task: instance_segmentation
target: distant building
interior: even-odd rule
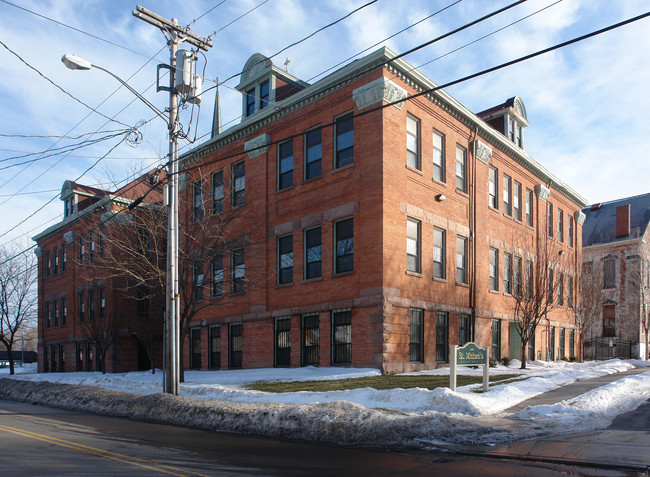
[[[619,356],[645,357],[647,346],[647,328],[650,299],[650,251],[648,225],[650,218],[650,194],[641,195],[592,205],[583,209],[586,219],[583,229],[583,265],[586,272],[598,272],[603,278],[602,286],[607,296],[607,301],[602,311],[602,316],[589,331],[585,339],[585,353],[587,358]]]
[[[111,245],[106,243],[106,230],[118,223],[124,225],[131,214],[137,214],[139,210],[129,211],[127,207],[149,190],[145,201],[149,204],[162,202],[160,192],[151,188],[146,175],[114,192],[111,192],[67,181],[63,185],[60,198],[64,203],[63,220],[33,237],[37,244],[36,253],[38,257],[38,352],[40,372],[86,371],[103,370],[114,372],[147,369],[151,366],[139,335],[151,320],[157,321],[162,330],[162,313],[149,308],[125,291],[129,288],[127,278],[101,269],[100,265]],[[115,333],[115,342],[109,351],[105,362],[101,361],[91,335],[89,323],[109,326]],[[135,247],[137,232],[133,230],[133,242]],[[121,220],[106,221],[114,216]]]
[[[315,365],[370,366],[389,373],[425,369],[448,363],[450,345],[472,341],[491,348],[492,357],[521,357],[510,304],[514,287],[526,286],[530,272],[549,269],[558,279],[558,307],[542,322],[527,351],[531,359],[577,356],[572,310],[575,304],[577,269],[582,263],[581,248],[584,199],[524,151],[524,129],[529,123],[523,101],[517,96],[477,116],[441,89],[406,101],[407,97],[433,88],[437,85],[385,47],[342,68],[311,85],[299,79],[261,55],[253,55],[245,64],[238,89],[242,94],[242,121],[181,157],[181,170],[185,170],[182,217],[209,226],[217,221],[214,211],[240,209],[242,213],[231,229],[231,240],[207,263],[196,263],[196,294],[210,303],[193,318],[183,357],[185,365],[195,369]],[[556,255],[541,263],[539,251],[550,247]]]

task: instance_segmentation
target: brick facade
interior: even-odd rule
[[[245,237],[245,292],[212,298],[208,291],[212,277],[206,273],[204,299],[211,301],[194,318],[191,326],[201,327],[200,368],[209,368],[208,326],[221,325],[221,367],[229,366],[229,323],[241,323],[241,367],[265,367],[277,365],[277,342],[274,321],[276,317],[290,317],[290,366],[300,366],[314,335],[306,336],[302,321],[306,315],[318,313],[318,363],[376,367],[387,373],[432,368],[448,361],[447,347],[458,342],[461,334],[483,346],[491,346],[493,321],[501,328],[501,357],[520,355],[513,332],[511,300],[504,291],[504,254],[537,263],[541,249],[552,251],[548,265],[563,277],[575,279],[577,266],[581,263],[581,209],[585,201],[526,154],[524,150],[441,90],[379,109],[378,107],[435,86],[401,59],[377,67],[395,55],[385,48],[345,67],[313,85],[304,85],[289,97],[256,110],[235,126],[181,158],[187,185],[223,170],[223,183],[232,186],[223,203],[225,210],[233,206],[235,164],[245,164],[245,203],[229,231],[232,237]],[[554,331],[555,359],[563,347],[568,358],[573,325],[572,304],[564,287],[564,301],[536,331],[534,357],[546,357],[550,331]],[[308,178],[309,141],[307,132],[320,128],[320,173]],[[489,114],[518,120],[520,126],[528,126],[522,102],[518,99]],[[251,85],[277,73],[269,61],[253,75],[244,70],[241,91],[251,91]],[[498,290],[489,290],[489,248],[499,250]],[[438,180],[434,171],[435,131],[443,136],[444,173]],[[222,280],[228,291],[237,272],[232,265],[232,250],[224,250]],[[306,232],[320,227],[319,254],[308,256]],[[490,166],[497,169],[496,208],[488,205]],[[181,197],[185,218],[191,213],[193,187],[186,187]],[[312,279],[306,276],[307,262],[320,257],[321,273]],[[434,251],[434,230],[445,232],[443,254]],[[547,235],[547,209],[550,203],[553,209],[552,238]],[[283,236],[291,246],[290,253],[281,254],[279,240]],[[185,366],[191,361],[189,336],[184,347]],[[408,140],[407,124],[418,125]],[[504,183],[510,178],[510,195],[504,195]],[[210,202],[211,190],[206,185],[204,203]],[[444,263],[434,271],[434,260],[442,258]],[[352,138],[344,132],[352,121]],[[561,333],[565,336],[565,346],[558,345]],[[344,234],[351,224],[352,240]],[[214,220],[206,210],[204,221]],[[570,221],[572,234],[570,245],[568,231]],[[532,205],[530,220],[525,212]]]

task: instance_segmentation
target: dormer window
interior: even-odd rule
[[[515,120],[512,116],[508,115],[507,119],[509,127],[509,139],[519,147],[523,149],[523,129],[521,124]]]
[[[286,71],[274,66],[271,60],[260,54],[254,54],[247,61],[242,71],[240,84],[236,88],[243,94],[242,111],[243,120],[253,116],[272,104],[283,100],[295,93],[305,88],[308,84],[291,75]]]
[[[73,214],[74,212],[74,197],[70,197],[64,200],[64,218],[69,216]]]
[[[525,107],[520,97],[516,96],[509,99],[504,103],[479,113],[478,116],[485,121],[492,127],[501,133],[513,143],[520,148],[524,148],[524,130],[529,124]]]

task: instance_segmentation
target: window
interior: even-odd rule
[[[74,213],[74,198],[73,197],[66,199],[64,202],[64,218],[69,216]]]
[[[549,237],[553,237],[553,205],[549,202],[547,205],[547,223],[548,235]]]
[[[467,192],[466,175],[467,170],[466,157],[466,149],[461,146],[457,144],[456,147],[456,188],[463,192]]]
[[[489,289],[493,291],[498,291],[498,272],[499,268],[498,251],[497,249],[490,247],[489,252]]]
[[[471,341],[471,326],[470,315],[461,314],[459,317],[459,346],[462,346]]]
[[[420,148],[420,120],[410,115],[407,115],[407,122],[406,120],[407,128],[406,138],[407,152],[407,166],[411,167],[418,170],[421,170]]]
[[[309,131],[305,135],[305,159],[304,176],[305,180],[312,179],[321,175],[322,171],[322,130],[319,126],[319,128]]]
[[[514,218],[519,221],[523,220],[522,219],[521,201],[522,197],[521,198],[522,190],[522,185],[518,182],[514,180],[513,198]]]
[[[467,284],[467,238],[459,235],[457,236],[456,265],[456,283]]]
[[[219,213],[223,211],[223,199],[224,193],[223,170],[215,172],[212,176],[212,213],[214,214]]]
[[[421,269],[420,261],[421,251],[421,225],[420,221],[408,217],[407,222],[407,270],[413,272],[420,273]]]
[[[202,180],[198,180],[193,183],[193,216],[194,220],[202,220],[204,216],[203,201]]]
[[[56,347],[57,346],[53,345],[50,347],[51,357],[51,372],[55,372],[57,371],[56,354]]]
[[[98,236],[98,253],[99,257],[104,257],[105,241],[105,230],[103,226],[102,226],[99,231]]]
[[[59,347],[59,368],[60,372],[64,372],[65,370],[65,349],[64,344],[60,344]]]
[[[556,360],[555,359],[555,327],[551,326],[550,328],[549,337],[549,359],[552,361]]]
[[[192,265],[192,274],[194,293],[194,298],[200,301],[204,297],[203,293],[204,277],[203,269],[203,265],[202,261],[194,261]]]
[[[84,355],[84,343],[82,342],[77,342],[76,345],[76,370],[79,371],[83,371]]]
[[[508,253],[504,253],[503,256],[504,267],[503,270],[503,279],[504,293],[508,294],[512,294],[512,254]]]
[[[305,230],[305,244],[304,248],[305,252],[305,279],[321,278],[322,268],[322,250],[321,227],[316,227]]]
[[[233,207],[237,207],[241,206],[245,204],[245,163],[243,160],[232,165],[232,183],[233,194],[232,201]]]
[[[563,273],[559,272],[558,271],[557,288],[557,302],[558,306],[564,306],[564,277]]]
[[[564,211],[558,208],[558,241],[562,243],[564,242]]]
[[[229,368],[241,368],[242,366],[243,331],[243,325],[240,323],[229,323],[229,352],[228,356],[229,360],[228,364]]]
[[[573,216],[569,214],[567,218],[568,218],[568,244],[571,249],[574,245],[574,220]]]
[[[531,362],[535,361],[535,337],[534,332],[528,342],[528,361]]]
[[[238,249],[232,251],[231,261],[232,260],[231,266],[231,270],[232,282],[231,289],[232,293],[244,293],[245,269],[245,261],[244,248]]]
[[[254,114],[255,111],[256,103],[255,88],[250,88],[246,93],[246,116],[250,116],[250,115]]]
[[[274,347],[275,347],[274,365],[277,367],[286,366],[290,366],[291,351],[290,344],[290,324],[291,320],[289,316],[285,316],[283,317],[276,317],[274,325],[275,331]]]
[[[61,250],[61,271],[64,272],[65,272],[67,263],[67,255],[66,246],[64,245],[62,245]]]
[[[503,179],[503,207],[504,213],[508,216],[512,216],[512,179],[508,175],[504,174]]]
[[[302,337],[301,362],[302,366],[319,365],[319,313],[310,313],[302,315]]]
[[[554,277],[554,270],[550,268],[548,268],[547,275],[547,303],[553,303],[554,301],[554,290],[555,286]]]
[[[66,326],[67,322],[67,307],[66,298],[62,296],[61,301],[61,327]]]
[[[46,278],[50,276],[51,268],[51,256],[50,252],[46,252],[45,255],[45,276]]]
[[[93,371],[93,365],[94,355],[93,351],[92,344],[91,342],[86,342],[86,371]]]
[[[52,253],[53,265],[53,275],[55,275],[58,273],[59,265],[59,259],[58,250],[55,248]]]
[[[449,321],[447,312],[438,311],[436,314],[436,361],[441,362],[448,362],[449,349],[448,342],[448,335],[449,329],[448,325]]]
[[[441,133],[434,130],[433,133],[433,179],[441,182],[445,182],[445,157],[444,152],[445,140],[445,136]]]
[[[566,338],[565,332],[565,328],[560,328],[559,333],[559,356],[558,354],[559,359],[561,359],[565,358],[565,336]]]
[[[489,206],[493,208],[498,209],[498,169],[492,166],[489,166],[488,181],[488,202]]]
[[[84,321],[85,309],[84,300],[84,296],[83,292],[79,292],[78,295],[78,320],[80,323]]]
[[[335,235],[335,263],[334,272],[335,274],[353,271],[353,218],[348,218],[334,223]]]
[[[409,313],[409,358],[410,362],[415,362],[420,363],[424,362],[424,310],[419,308],[410,308]]]
[[[190,330],[190,369],[201,369],[201,327],[191,327]]]
[[[435,278],[446,279],[446,265],[445,261],[446,253],[446,230],[434,227],[433,236],[433,275]]]
[[[332,340],[332,364],[351,364],[351,308],[332,310]]]
[[[99,318],[101,319],[105,318],[106,303],[105,294],[105,288],[101,286],[98,290],[99,310]]]
[[[518,297],[522,297],[522,258],[515,255],[513,265],[513,294]]]
[[[605,305],[603,308],[603,337],[616,337],[615,320],[615,305]]]
[[[44,305],[44,312],[45,316],[46,328],[50,328],[51,326],[51,313],[50,304],[51,303],[47,302]]]
[[[526,297],[530,299],[533,296],[534,288],[533,282],[534,278],[534,265],[532,261],[526,261],[525,289]]]
[[[529,189],[526,189],[526,194],[527,198],[526,205],[526,223],[527,225],[532,227],[533,225],[533,191]]]
[[[58,327],[59,321],[59,313],[58,304],[56,300],[51,303],[52,308],[53,322],[53,327]]]
[[[615,284],[616,274],[615,266],[616,262],[615,259],[608,259],[603,262],[604,271],[603,272],[604,283],[603,284],[603,288],[607,289],[610,288],[615,288]]]
[[[95,252],[95,246],[94,235],[92,231],[88,231],[88,253],[89,261],[93,263]]]
[[[78,259],[80,265],[85,262],[84,261],[84,256],[86,253],[86,246],[84,242],[85,242],[83,237],[79,237],[77,240],[77,261]]]
[[[353,163],[353,116],[351,112],[345,115],[336,119],[335,124],[335,168],[339,168]]]
[[[278,284],[285,284],[293,282],[293,248],[292,235],[290,234],[277,238],[277,248]]]
[[[87,300],[87,316],[88,320],[93,320],[94,318],[94,310],[95,306],[94,299],[94,290],[88,290]]]
[[[289,187],[293,185],[293,142],[291,140],[279,144],[278,149],[278,191]]]
[[[570,309],[574,307],[574,280],[573,276],[568,276],[567,287],[567,305]]]
[[[223,258],[223,254],[218,254],[213,257],[212,264],[212,282],[211,293],[212,297],[223,297],[223,283],[224,279]]]
[[[221,325],[210,325],[208,329],[208,368],[220,368],[221,364]]]
[[[569,356],[571,357],[575,357],[575,330],[571,328],[569,336]]]
[[[493,319],[491,329],[492,333],[491,354],[491,358],[499,361],[501,358],[501,320]]]
[[[44,346],[43,349],[43,356],[44,372],[49,372],[48,352],[48,347]]]
[[[260,83],[260,100],[259,109],[261,110],[268,106],[270,94],[270,83],[268,79]]]

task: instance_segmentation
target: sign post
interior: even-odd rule
[[[450,389],[456,392],[457,378],[457,366],[462,366],[483,365],[483,392],[487,392],[489,387],[489,353],[487,347],[483,348],[479,347],[474,342],[470,342],[462,346],[452,345],[451,349],[450,370]]]

